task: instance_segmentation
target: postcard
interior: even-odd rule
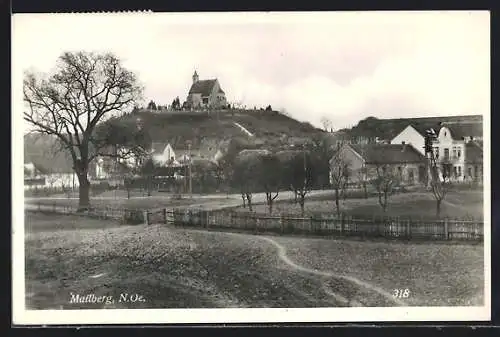
[[[221,323],[487,321],[491,316],[490,115],[490,52],[489,13],[484,11],[392,12],[104,13],[14,14],[12,21],[12,159],[13,325],[86,324]]]

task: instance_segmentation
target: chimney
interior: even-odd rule
[[[402,143],[402,148],[401,152],[405,152],[407,146],[405,142]]]

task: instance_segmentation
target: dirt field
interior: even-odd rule
[[[38,309],[85,308],[192,308],[215,307],[312,307],[345,306],[432,305],[467,305],[480,303],[483,299],[482,292],[483,245],[450,245],[347,241],[271,236],[256,236],[244,234],[189,230],[156,225],[150,226],[119,226],[114,222],[90,220],[82,217],[45,215],[26,213],[26,303],[28,308]],[[77,294],[82,298],[105,296],[103,303],[69,303]],[[410,296],[403,300],[396,300],[391,296],[394,288],[410,289]]]

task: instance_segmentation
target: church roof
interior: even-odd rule
[[[200,94],[203,96],[209,96],[213,89],[213,88],[217,81],[216,79],[211,79],[209,80],[200,80],[192,84],[192,85],[189,91],[189,94]]]

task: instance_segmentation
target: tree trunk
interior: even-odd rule
[[[437,199],[436,202],[436,215],[438,219],[440,217],[441,209],[441,204],[442,200],[441,199]]]
[[[368,197],[367,186],[366,182],[363,182],[364,198],[367,199]]]
[[[294,191],[294,203],[297,204],[298,200],[298,192],[296,191]]]
[[[130,188],[127,188],[127,199],[130,199]]]
[[[300,203],[301,212],[301,216],[303,217],[305,213],[305,206],[304,208],[305,202],[305,196],[303,196],[300,198],[299,205]]]
[[[387,197],[387,192],[385,192],[384,195],[384,199],[383,210],[385,214],[387,207],[387,201],[388,195]]]
[[[340,197],[339,194],[339,190],[337,189],[335,189],[335,200],[337,215],[340,216],[340,212],[339,197]]]
[[[273,202],[272,197],[269,201],[269,214],[271,215],[273,211]]]
[[[246,198],[245,194],[243,194],[241,195],[243,202],[243,208],[246,208]]]
[[[87,172],[85,172],[81,174],[77,174],[79,182],[79,198],[78,211],[83,211],[88,209],[90,205],[90,183],[87,176]]]
[[[249,207],[249,211],[251,212],[253,211],[252,206],[252,198],[251,194],[246,194],[248,206]]]

